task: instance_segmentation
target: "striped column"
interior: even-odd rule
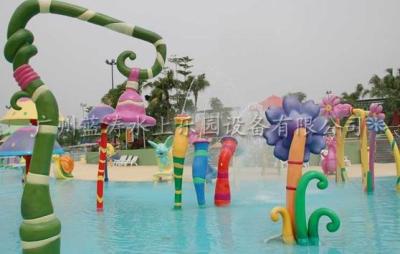
[[[60,242],[61,224],[55,215],[51,200],[49,188],[49,173],[53,148],[58,128],[58,108],[57,103],[53,95],[42,82],[39,76],[30,65],[24,64],[15,69],[14,76],[22,91],[18,92],[12,97],[11,104],[13,108],[18,109],[17,100],[22,97],[31,97],[36,106],[38,114],[38,132],[36,136],[29,168],[26,178],[21,204],[21,212],[23,219],[20,229],[21,244],[23,249],[23,253],[29,254],[40,253],[51,253],[58,254],[60,251]]]
[[[189,143],[189,128],[191,117],[187,115],[178,115],[175,119],[175,123],[176,125],[173,146],[172,149],[174,169],[175,201],[174,208],[179,210],[182,206],[182,183],[184,164],[185,158]]]
[[[193,142],[195,150],[193,162],[192,167],[192,171],[193,181],[196,193],[198,203],[199,207],[205,207],[205,187],[206,175],[208,164],[208,152],[209,142],[205,139],[198,139]]]
[[[218,169],[216,185],[215,189],[214,202],[216,206],[225,206],[229,205],[231,200],[229,178],[229,165],[232,158],[235,152],[237,145],[237,141],[234,137],[230,136],[226,136],[221,139],[222,147],[219,156],[218,165]]]
[[[39,125],[39,130],[36,139],[34,147],[30,170],[26,177],[26,181],[22,199],[22,213],[23,221],[20,228],[21,244],[23,249],[23,253],[31,254],[36,253],[59,253],[60,243],[61,223],[55,216],[51,201],[49,187],[49,171],[51,162],[47,159],[47,155],[52,153],[55,138],[57,131],[57,126],[43,125]]]
[[[101,131],[100,150],[98,167],[97,184],[97,195],[96,197],[97,211],[101,212],[103,209],[104,179],[106,163],[107,149],[107,124],[102,123],[104,124],[101,124]]]
[[[22,200],[21,210],[24,220],[20,232],[24,253],[58,254],[60,250],[60,240],[59,235],[61,228],[60,223],[53,214],[53,210],[47,184],[40,179],[49,175],[50,162],[58,124],[58,108],[56,100],[51,92],[29,65],[30,59],[37,54],[38,50],[33,44],[34,36],[26,27],[30,20],[39,13],[49,13],[67,16],[89,22],[132,37],[151,43],[156,48],[156,58],[153,65],[149,68],[140,69],[139,79],[144,80],[154,77],[161,72],[165,63],[167,49],[163,39],[158,34],[138,26],[133,26],[114,18],[76,5],[54,0],[26,0],[21,3],[12,16],[8,25],[7,40],[4,51],[5,58],[13,65],[14,75],[22,91],[16,92],[11,99],[11,106],[19,111],[20,107],[16,104],[20,97],[30,97],[35,103],[38,115],[39,132],[35,140],[30,172],[27,177],[32,180],[25,185]],[[133,60],[137,57],[133,51],[125,51],[118,56],[117,63],[117,68],[125,77],[129,76],[131,68],[124,63],[128,59]],[[99,169],[99,178],[101,178],[103,168]],[[98,181],[98,187],[102,187],[102,181]],[[102,202],[102,192],[101,198],[97,200]]]

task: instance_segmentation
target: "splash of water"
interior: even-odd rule
[[[186,104],[190,93],[190,91],[194,82],[196,79],[197,78],[193,78],[193,79],[190,85],[186,95],[184,103],[182,109],[181,113],[182,115],[185,111]]]

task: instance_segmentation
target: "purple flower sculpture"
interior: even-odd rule
[[[383,112],[383,106],[377,103],[372,103],[370,106],[370,110],[366,121],[367,127],[370,131],[373,131],[377,133],[381,131],[384,131],[386,124],[385,126],[384,118],[385,120],[385,115]]]
[[[319,154],[325,146],[325,142],[324,135],[326,134],[328,127],[328,122],[326,118],[322,116],[319,116],[321,107],[310,100],[302,103],[294,96],[286,96],[283,101],[283,106],[281,107],[272,106],[267,109],[266,114],[267,119],[271,125],[270,127],[265,129],[263,135],[266,140],[268,145],[275,146],[274,151],[274,155],[279,159],[284,161],[288,160],[289,152],[295,130],[302,127],[307,129],[306,147],[303,160],[306,162],[310,160],[310,153]]]

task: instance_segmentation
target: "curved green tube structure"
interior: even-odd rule
[[[319,208],[312,213],[309,219],[308,226],[309,245],[319,245],[319,238],[318,229],[319,221],[322,216],[327,216],[332,221],[328,223],[326,227],[329,232],[335,232],[339,229],[340,225],[340,220],[336,213],[331,210],[332,209],[324,208]]]
[[[49,171],[53,146],[58,129],[58,107],[56,99],[52,93],[29,64],[29,60],[37,53],[37,48],[33,45],[34,37],[32,33],[25,28],[31,18],[40,13],[52,13],[80,19],[151,43],[155,46],[157,53],[155,62],[151,68],[139,70],[139,79],[143,80],[154,77],[162,70],[166,57],[166,46],[161,37],[157,34],[140,27],[130,25],[121,21],[85,8],[55,0],[27,0],[16,9],[9,23],[7,36],[8,40],[5,47],[4,54],[7,60],[13,64],[14,76],[22,91],[15,93],[11,99],[12,106],[17,110],[16,101],[22,97],[30,97],[36,105],[38,116],[38,123],[39,127],[34,146],[30,172],[27,176],[22,198],[21,209],[23,220],[20,230],[20,235],[22,242],[23,253],[30,254],[38,253],[45,254],[56,254],[60,252],[60,240],[61,224],[54,213],[49,191]],[[127,57],[133,60],[137,56],[131,51],[126,51],[119,55],[117,66],[120,72],[128,78],[131,74],[131,69],[124,64]]]
[[[104,27],[117,32],[143,40],[153,44],[157,51],[156,59],[152,67],[147,69],[140,69],[139,80],[145,80],[154,77],[160,73],[164,65],[166,57],[166,46],[160,35],[140,27],[131,25],[117,19],[108,16],[82,7],[59,1],[51,0],[27,0],[20,5],[14,13],[9,23],[7,36],[8,40],[4,51],[6,59],[14,64],[14,70],[23,64],[27,64],[30,58],[37,54],[37,48],[33,45],[34,37],[30,31],[25,29],[25,27],[32,17],[40,13],[52,13],[75,18]],[[125,65],[125,61],[128,57],[132,60],[136,59],[136,54],[131,51],[124,51],[119,55],[117,63],[118,70],[127,78],[130,74],[131,68]]]
[[[308,245],[313,243],[309,241],[306,216],[305,198],[306,192],[307,187],[311,180],[315,179],[318,180],[317,187],[322,190],[322,189],[326,189],[328,185],[328,181],[326,177],[322,172],[314,171],[309,171],[302,176],[298,184],[295,199],[295,217],[296,233],[297,243],[300,245]]]

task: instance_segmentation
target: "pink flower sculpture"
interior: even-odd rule
[[[369,117],[375,117],[379,119],[384,120],[385,116],[385,114],[383,112],[383,108],[381,104],[376,103],[372,103],[370,106],[369,113]]]
[[[329,94],[325,97],[324,97],[320,105],[321,107],[321,114],[326,117],[330,117],[333,118],[334,116],[334,107],[340,103],[340,99],[338,96],[331,94]]]
[[[337,119],[341,119],[347,117],[349,117],[352,113],[352,106],[349,104],[344,104],[340,103],[340,99],[337,95],[329,94],[325,97],[324,97],[320,105],[321,107],[321,114],[326,117]]]
[[[352,107],[350,104],[339,104],[335,106],[333,112],[334,110],[334,116],[339,119],[343,119],[343,118],[351,116],[353,108]]]

